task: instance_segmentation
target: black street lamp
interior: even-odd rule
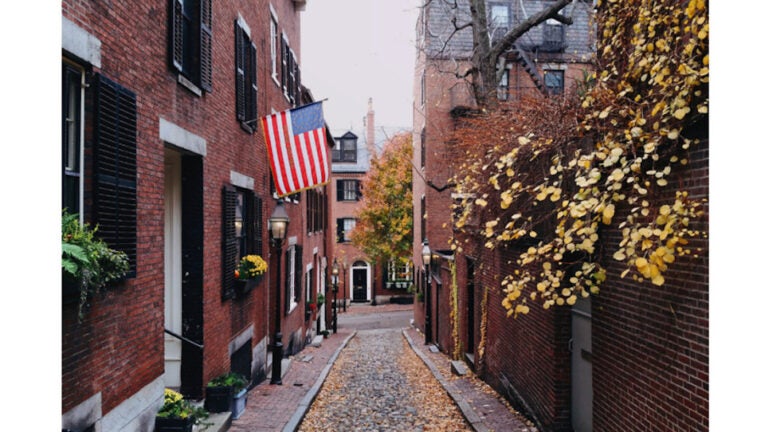
[[[431,341],[431,323],[430,312],[431,306],[430,302],[431,280],[431,252],[427,239],[425,239],[422,245],[422,259],[426,272],[426,282],[424,290],[425,310],[425,344],[429,344]]]
[[[284,207],[282,199],[277,201],[277,205],[268,221],[268,227],[272,241],[277,251],[277,278],[276,291],[275,324],[275,332],[273,344],[272,373],[270,384],[282,385],[281,374],[282,376],[281,365],[283,354],[283,349],[281,329],[281,269],[282,245],[287,233],[287,228],[290,220]]]
[[[345,259],[342,263],[344,282],[344,290],[343,295],[344,293],[343,304],[343,312],[347,313],[347,297],[348,299],[347,288],[348,285],[347,280],[347,264]]]
[[[332,267],[332,282],[333,286],[332,290],[334,295],[332,311],[332,328],[335,335],[337,332],[338,307],[337,304],[338,280],[339,272],[339,266],[335,257]]]

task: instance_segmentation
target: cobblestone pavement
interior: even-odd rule
[[[359,331],[340,354],[323,387],[299,428],[302,432],[319,431],[472,431],[459,410],[424,364],[410,348],[404,337],[401,329]]]

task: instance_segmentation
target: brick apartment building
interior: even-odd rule
[[[573,308],[532,308],[529,314],[516,320],[506,317],[498,274],[508,274],[520,251],[466,246],[461,254],[450,249],[453,190],[448,183],[453,173],[447,156],[452,149],[448,137],[461,121],[463,113],[474,107],[469,87],[451,74],[472,49],[471,28],[449,37],[453,30],[451,2],[431,1],[421,11],[418,28],[419,52],[415,68],[414,105],[414,188],[414,258],[419,301],[414,308],[415,323],[425,332],[425,342],[434,343],[445,353],[455,353],[451,316],[451,264],[455,265],[458,296],[458,340],[461,345],[461,357],[476,369],[477,373],[529,417],[542,431],[708,430],[708,286],[706,257],[676,263],[678,269],[663,288],[619,278],[624,267],[607,264],[611,285],[589,301],[577,303]],[[505,69],[498,90],[498,99],[511,100],[527,95],[557,94],[571,88],[590,64],[594,37],[590,29],[593,2],[574,2],[562,11],[574,21],[570,26],[548,21],[528,31],[506,55]],[[487,1],[489,19],[500,33],[547,6],[546,0],[500,1]],[[708,196],[708,154],[706,141],[690,154],[691,163],[674,180],[700,198]],[[431,272],[427,273],[421,254],[427,242],[432,256]],[[486,326],[485,351],[481,359],[478,350],[482,325]],[[481,322],[483,294],[487,293],[487,323]],[[613,228],[606,236],[619,236],[619,231]],[[698,133],[706,139],[706,125]],[[457,3],[467,9],[467,0]],[[660,201],[669,196],[655,196]]]
[[[306,0],[285,0],[88,2],[62,1],[62,179],[62,206],[81,215],[83,221],[99,225],[99,231],[111,247],[128,252],[132,270],[126,279],[91,299],[82,320],[78,320],[76,303],[65,297],[62,307],[62,427],[77,430],[150,431],[166,387],[177,388],[188,398],[202,399],[207,381],[230,370],[244,374],[254,383],[264,379],[269,370],[276,314],[279,309],[286,356],[301,350],[316,328],[306,302],[326,290],[328,264],[328,186],[317,187],[285,198],[285,207],[291,220],[282,250],[270,246],[267,222],[278,202],[271,180],[263,134],[257,118],[313,101],[310,92],[301,83],[300,15]],[[265,280],[241,288],[234,279],[235,264],[245,254],[261,254],[270,265]]]
[[[386,141],[397,133],[407,130],[400,127],[384,127],[376,128],[373,101],[369,98],[363,131],[359,131],[362,138],[349,129],[335,139],[336,143],[332,152],[331,213],[336,225],[336,236],[332,255],[337,260],[340,270],[338,299],[347,302],[369,302],[374,305],[413,297],[407,290],[412,282],[412,266],[397,269],[391,264],[373,262],[367,255],[351,243],[350,235],[356,224],[356,214],[360,206],[364,192],[361,185],[370,168],[371,158],[380,153]]]

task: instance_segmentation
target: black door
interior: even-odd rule
[[[353,301],[357,301],[362,302],[367,301],[367,269],[353,269],[352,279],[353,287]]]

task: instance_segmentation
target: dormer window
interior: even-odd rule
[[[498,40],[506,34],[510,27],[511,19],[510,3],[488,3],[488,8],[490,15],[488,22],[491,39],[494,41]]]
[[[357,137],[349,133],[342,137],[335,139],[336,143],[332,151],[332,162],[346,162],[357,163]]]

